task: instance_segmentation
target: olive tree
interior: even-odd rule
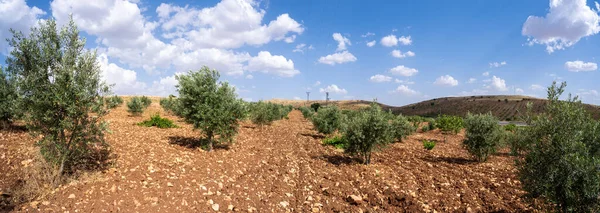
[[[0,65],[0,128],[6,127],[8,125],[12,122],[18,112],[16,104],[17,97],[16,88],[13,80],[9,78],[9,76],[4,72],[2,67]]]
[[[341,125],[342,117],[341,109],[340,111],[336,106],[328,106],[319,108],[319,110],[316,114],[312,116],[312,122],[318,132],[325,134],[330,134],[340,129]]]
[[[8,71],[17,84],[19,98],[19,107],[23,110],[24,118],[31,133],[40,139],[36,144],[47,161],[58,167],[58,174],[62,175],[66,172],[72,172],[75,168],[92,166],[96,163],[105,160],[108,154],[108,145],[103,138],[108,124],[101,118],[107,113],[103,97],[109,93],[109,88],[101,79],[100,67],[97,62],[97,57],[94,51],[85,50],[85,39],[79,37],[79,32],[72,19],[62,29],[58,30],[55,20],[50,19],[39,23],[39,27],[32,27],[31,33],[27,36],[20,32],[13,31],[13,37],[9,41],[9,45],[13,48],[6,60]]]
[[[218,143],[224,142],[231,143],[239,127],[238,121],[243,118],[244,110],[241,99],[238,99],[233,87],[226,82],[218,82],[220,75],[217,71],[204,66],[199,71],[190,71],[186,74],[177,76],[178,83],[177,88],[179,95],[178,101],[180,114],[187,122],[193,124],[194,128],[202,130],[208,140],[208,151],[212,151],[214,141]],[[215,138],[218,134],[219,138]]]
[[[502,139],[503,133],[502,128],[498,124],[498,119],[494,117],[491,113],[485,114],[478,114],[474,115],[469,112],[464,122],[466,129],[466,136],[463,142],[463,146],[480,162],[486,161],[488,156],[496,151],[496,148]]]
[[[559,87],[555,81],[548,89],[548,98],[549,102],[546,106],[545,114],[539,115],[532,119],[529,128],[524,130],[525,136],[519,138],[527,144],[524,158],[518,161],[519,177],[526,192],[532,197],[540,197],[556,204],[562,212],[600,212],[600,124],[592,119],[586,111],[578,98],[569,96],[566,100],[558,100],[567,84],[563,82]]]
[[[347,125],[343,130],[343,139],[347,144],[345,151],[350,154],[357,155],[362,158],[364,164],[370,164],[372,151],[380,149],[386,146],[394,141],[394,135],[393,128],[389,121],[389,117],[386,112],[382,111],[380,106],[373,104],[366,110],[359,110],[354,116],[348,117],[349,121]]]

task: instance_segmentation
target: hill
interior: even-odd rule
[[[468,112],[475,113],[485,113],[490,112],[501,120],[518,120],[526,111],[527,103],[531,102],[533,105],[533,113],[542,113],[548,101],[544,99],[526,96],[506,95],[495,95],[493,96],[475,96],[453,97],[447,97],[437,98],[399,107],[386,105],[379,103],[383,109],[391,109],[395,114],[412,115],[416,115],[428,117],[436,117],[439,113],[450,115],[465,116]],[[343,109],[356,109],[367,106],[371,102],[359,100],[345,100],[343,101],[330,101],[330,104],[334,104]],[[588,104],[584,104],[584,108],[596,119],[600,119],[600,106]],[[306,101],[301,101],[279,100],[270,100],[276,103],[289,104],[296,106],[306,105]],[[324,103],[324,101],[312,101],[309,103],[317,102]]]

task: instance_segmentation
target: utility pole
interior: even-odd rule
[[[326,92],[326,105],[328,105],[329,97],[329,92]]]
[[[306,92],[307,96],[307,105],[309,102],[309,96],[310,92]]]

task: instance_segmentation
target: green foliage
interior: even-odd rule
[[[313,115],[315,113],[313,109],[308,107],[300,107],[299,109],[302,113],[303,117],[306,119],[310,119]]]
[[[272,103],[259,101],[251,106],[250,118],[253,123],[259,125],[270,125],[273,121],[280,120],[286,118],[289,113],[294,107],[289,106],[285,106],[280,104],[276,104]]]
[[[128,110],[126,110],[134,116],[140,116],[143,112],[145,108],[143,103],[140,97],[132,97],[130,101],[128,102],[127,103]]]
[[[149,97],[143,96],[140,98],[140,102],[141,101],[144,108],[148,108],[149,107],[151,103],[151,99],[147,98]]]
[[[466,137],[463,143],[464,147],[480,162],[486,161],[489,155],[495,152],[497,146],[502,139],[503,133],[502,129],[498,124],[498,119],[491,115],[491,113],[485,114],[480,114],[474,115],[469,112],[465,120],[466,132]]]
[[[514,124],[508,124],[504,126],[504,130],[506,131],[513,132],[517,129],[517,126]]]
[[[343,137],[339,136],[335,136],[323,139],[323,144],[326,145],[330,145],[335,147],[339,149],[345,149],[347,146],[347,144]]]
[[[7,125],[13,122],[13,120],[18,113],[17,102],[18,95],[17,94],[17,89],[13,78],[11,80],[7,74],[4,71],[0,65],[0,129]]]
[[[435,119],[431,118],[428,118],[426,121],[428,122],[428,126],[427,124],[429,130],[434,130],[436,127],[436,123]]]
[[[161,98],[159,102],[160,105],[166,112],[178,115],[178,107],[177,109],[178,104],[177,101],[178,101],[176,97],[172,95],[168,95],[170,96],[166,98]]]
[[[310,107],[316,112],[318,112],[318,110],[321,106],[321,104],[319,103],[312,103]]]
[[[422,141],[424,149],[428,150],[432,150],[435,146],[436,145],[435,141],[425,140]]]
[[[108,157],[109,152],[108,145],[104,139],[104,135],[107,130],[107,123],[102,120],[107,111],[104,105],[104,96],[110,93],[110,89],[101,79],[101,72],[95,52],[85,50],[85,40],[79,37],[79,32],[72,19],[62,29],[58,30],[55,20],[49,19],[38,23],[40,25],[31,29],[31,33],[27,36],[20,32],[12,31],[13,36],[9,43],[12,48],[10,55],[6,58],[8,74],[15,81],[18,89],[19,101],[18,106],[23,110],[24,118],[30,131],[38,140],[36,144],[47,162],[58,167],[58,175],[70,173],[80,168],[87,169],[104,165]]]
[[[326,107],[322,107],[312,118],[312,122],[318,132],[325,134],[330,134],[337,130],[339,130],[341,125],[342,115],[341,111],[337,107],[333,106]]]
[[[423,121],[424,121],[424,118],[419,116],[407,116],[407,120],[412,123],[412,124],[414,128],[414,129],[418,129]]]
[[[559,86],[554,82],[548,89],[548,98],[549,102],[546,106],[545,114],[539,115],[529,120],[530,127],[524,130],[524,135],[521,140],[523,144],[528,144],[524,158],[519,159],[517,166],[523,187],[530,197],[540,197],[558,205],[557,207],[563,212],[598,212],[600,208],[600,123],[593,120],[585,110],[581,102],[577,97],[573,98],[569,95],[566,100],[559,100],[566,86],[564,82]]]
[[[430,125],[426,125],[421,128],[422,132],[427,132],[431,130],[431,129]]]
[[[190,71],[186,74],[176,76],[179,83],[177,87],[179,94],[179,99],[178,113],[189,123],[193,124],[195,129],[200,129],[207,136],[208,144],[208,151],[212,151],[213,143],[233,143],[233,138],[237,133],[239,126],[238,121],[244,117],[245,110],[244,105],[242,100],[237,98],[234,88],[226,82],[219,82],[220,75],[217,70],[212,70],[205,66],[197,71]],[[220,137],[215,139],[216,134]]]
[[[355,116],[351,117],[347,127],[343,131],[343,140],[347,142],[347,147],[345,151],[350,154],[357,155],[363,159],[364,164],[369,164],[371,161],[371,155],[372,151],[378,150],[386,146],[394,141],[394,131],[392,126],[388,119],[387,113],[381,110],[381,107],[373,103],[370,108],[358,112]]]
[[[515,156],[519,155],[530,148],[531,142],[530,140],[526,140],[527,132],[528,131],[527,127],[517,127],[514,131],[510,132],[507,132],[506,135],[505,140],[510,149],[510,154]]]
[[[158,113],[154,115],[148,120],[146,120],[137,124],[137,125],[141,126],[150,127],[154,126],[160,128],[175,128],[179,127],[172,122],[174,121],[172,121],[167,118],[162,118]]]
[[[107,108],[112,109],[116,108],[117,107],[123,103],[123,99],[119,96],[116,95],[106,98],[106,104]]]
[[[443,115],[439,117],[438,118],[436,122],[437,127],[444,133],[450,133],[457,134],[463,127],[463,120],[461,117],[455,116]]]
[[[390,113],[392,116],[391,124],[393,132],[394,138],[396,140],[401,142],[404,139],[409,135],[416,131],[416,130],[413,125],[409,122],[407,118],[401,115],[394,116]]]

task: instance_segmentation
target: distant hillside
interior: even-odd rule
[[[538,113],[543,112],[545,104],[547,104],[548,100],[525,96],[503,95],[497,95],[495,96],[480,96],[448,97],[438,98],[398,107],[380,104],[384,110],[390,109],[396,114],[400,113],[404,115],[416,115],[430,117],[435,117],[439,114],[465,116],[468,112],[475,113],[485,113],[490,112],[501,120],[517,120],[525,113],[527,102],[533,103],[533,112]],[[329,104],[334,104],[343,109],[356,109],[370,105],[370,101],[354,100],[345,100],[343,101],[330,101]],[[296,106],[309,105],[314,102],[325,103],[325,101],[311,101],[308,105],[306,101],[273,99],[269,102],[284,104],[290,104]],[[600,119],[600,106],[583,104],[587,111],[596,119]]]

